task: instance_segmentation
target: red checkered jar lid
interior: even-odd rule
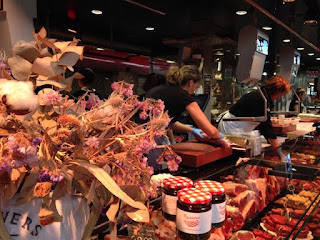
[[[193,182],[190,178],[177,176],[176,177],[172,177],[168,178],[163,181],[163,186],[169,188],[174,189],[178,189],[189,188],[193,186]]]
[[[195,188],[200,189],[204,191],[210,192],[213,195],[219,195],[225,193],[225,189],[221,183],[219,182],[208,180],[202,180],[195,183]]]
[[[202,190],[194,188],[184,188],[186,189],[179,190],[177,194],[178,196],[179,201],[189,204],[205,204],[211,202],[212,198],[212,195],[208,192],[206,192]]]

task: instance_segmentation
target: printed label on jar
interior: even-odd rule
[[[225,220],[226,206],[226,202],[224,201],[223,203],[217,204],[212,204],[212,223],[219,223],[224,221]]]
[[[197,213],[187,212],[182,210],[178,208],[177,210],[176,223],[177,229],[178,229],[183,232],[190,234],[203,234],[209,232],[211,228],[211,221],[210,223],[211,215],[211,210],[210,210],[206,212]]]
[[[171,215],[176,215],[177,207],[177,202],[178,198],[177,196],[173,196],[162,193],[162,208],[163,212],[164,212]]]

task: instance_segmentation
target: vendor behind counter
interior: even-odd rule
[[[231,107],[229,111],[222,113],[218,118],[218,128],[220,132],[227,135],[231,135],[237,129],[243,129],[244,132],[250,132],[257,128],[261,131],[260,132],[267,140],[276,151],[279,156],[283,159],[284,155],[280,149],[278,141],[271,122],[270,110],[273,108],[273,101],[279,98],[290,92],[290,84],[280,76],[273,76],[266,81],[261,88],[261,90],[267,101],[267,120],[264,122],[234,121],[224,121],[223,119],[238,117],[259,117],[264,116],[265,113],[264,100],[259,90],[256,90],[245,95],[241,98],[239,100],[236,104]]]

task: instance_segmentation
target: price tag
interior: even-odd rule
[[[156,239],[154,229],[152,226],[145,226],[128,224],[127,228],[128,230],[129,239],[132,240],[154,240]]]

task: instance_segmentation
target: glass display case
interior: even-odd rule
[[[206,165],[199,168],[190,168],[182,166],[175,175],[182,176],[186,176],[192,179],[195,183],[201,180],[212,180],[222,183],[225,189],[226,199],[226,218],[223,226],[211,230],[212,237],[223,236],[228,239],[319,239],[320,235],[320,170],[316,167],[319,162],[320,148],[317,138],[312,137],[295,140],[290,140],[284,143],[283,148],[286,153],[291,153],[291,158],[292,162],[282,162],[274,157],[269,158],[264,155],[254,158],[248,158],[238,161],[233,157],[229,157]]]

